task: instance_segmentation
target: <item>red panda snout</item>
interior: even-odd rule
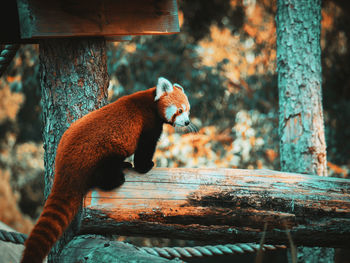
[[[172,124],[176,127],[177,126],[183,127],[184,126],[188,126],[190,123],[189,117],[189,113],[184,111],[181,114],[176,116],[175,119],[174,123]]]
[[[179,108],[173,104],[165,108],[164,113],[165,118],[167,122],[175,127],[181,127],[188,126],[190,123],[189,115],[189,111],[184,110],[185,106],[184,104],[180,107]]]

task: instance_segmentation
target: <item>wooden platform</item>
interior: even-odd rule
[[[231,242],[252,242],[260,240],[264,224],[267,223],[266,242],[277,244],[289,244],[285,232],[286,228],[290,230],[293,238],[297,245],[344,247],[344,244],[350,244],[350,180],[288,173],[266,170],[212,169],[179,169],[154,168],[145,176],[129,170],[126,176],[126,183],[120,188],[111,192],[91,191],[85,199],[84,219],[81,232],[88,233],[112,233],[124,235],[146,235],[207,241],[211,240],[220,243]]]
[[[125,40],[122,36],[143,35],[152,35],[177,33],[180,31],[178,17],[177,4],[177,0],[134,0],[130,1],[118,0],[19,0],[15,1],[6,1],[2,7],[7,16],[3,16],[1,19],[0,29],[2,33],[0,37],[0,43],[10,43],[14,42],[29,43],[34,43],[43,38],[82,37],[105,37],[112,40],[119,41],[120,39]]]

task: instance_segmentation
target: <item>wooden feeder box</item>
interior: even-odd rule
[[[176,0],[136,0],[130,1],[116,0],[18,0],[16,1],[6,1],[2,3],[4,15],[0,17],[0,26],[1,30],[0,39],[0,43],[37,43],[39,39],[52,38],[93,37],[106,37],[107,39],[116,41],[123,40],[129,40],[134,35],[151,35],[179,33],[179,26]]]

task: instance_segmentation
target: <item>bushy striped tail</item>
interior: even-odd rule
[[[47,255],[55,243],[67,228],[69,226],[77,212],[82,201],[83,196],[71,190],[69,194],[63,193],[51,193],[46,202],[42,213],[25,243],[25,248],[21,263],[41,263]]]

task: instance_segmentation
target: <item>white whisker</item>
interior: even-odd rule
[[[191,131],[191,133],[197,133],[198,132],[198,128],[191,122],[189,126],[189,127]]]
[[[181,133],[185,134],[190,133],[196,133],[198,132],[198,128],[192,123],[191,123],[187,126],[183,126],[177,125],[175,126],[175,130],[177,133]]]

